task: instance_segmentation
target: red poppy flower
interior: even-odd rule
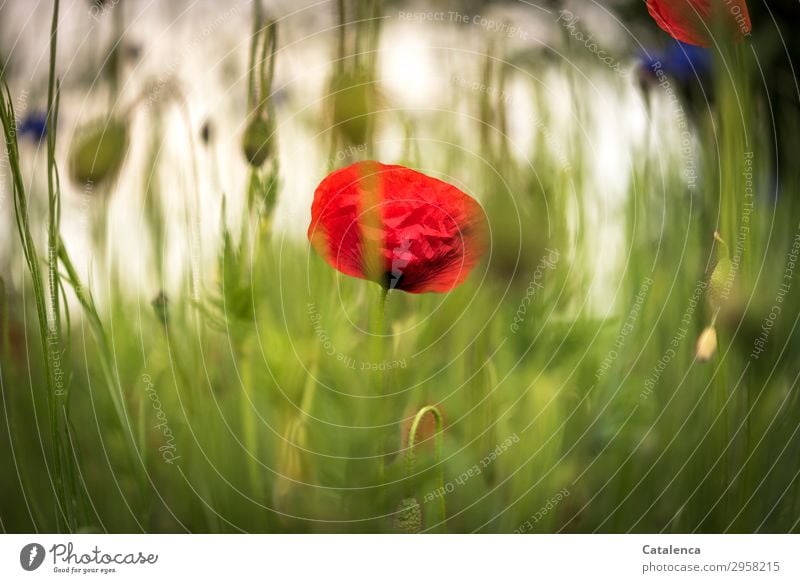
[[[659,26],[677,40],[698,46],[709,47],[712,43],[713,27],[717,21],[728,25],[738,40],[752,31],[746,0],[647,0],[648,10]]]
[[[410,293],[447,292],[463,282],[477,262],[485,247],[486,219],[480,205],[472,198],[452,185],[402,166],[369,161],[356,163],[327,175],[315,191],[308,237],[313,247],[331,266],[348,275],[379,282],[388,289],[399,289]]]

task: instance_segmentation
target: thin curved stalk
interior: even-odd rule
[[[434,417],[436,428],[435,446],[436,456],[436,461],[440,465],[438,473],[439,482],[438,486],[439,490],[442,494],[439,498],[440,519],[443,532],[446,532],[446,522],[447,518],[446,511],[444,475],[442,460],[443,422],[441,413],[437,407],[433,405],[429,405],[421,408],[414,417],[409,433],[408,444],[408,450],[406,458],[407,468],[407,475],[412,476],[415,470],[415,460],[414,448],[416,444],[417,432],[421,421],[425,415],[430,414]]]

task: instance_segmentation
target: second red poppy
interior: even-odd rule
[[[713,32],[716,26],[726,27],[737,40],[751,32],[751,24],[746,2],[745,0],[647,0],[648,11],[659,26],[677,40],[682,42],[705,47],[711,46],[713,39]]]

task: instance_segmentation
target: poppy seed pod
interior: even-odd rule
[[[257,114],[252,117],[245,131],[243,139],[243,149],[245,157],[250,165],[257,168],[263,165],[266,160],[271,156],[272,152],[273,131],[270,123],[264,114]]]
[[[362,144],[367,142],[372,122],[372,116],[375,106],[375,92],[373,82],[365,73],[344,73],[334,80],[331,90],[333,94],[333,120],[335,126],[351,144]]]
[[[416,498],[404,498],[400,503],[394,517],[394,525],[396,530],[402,533],[409,534],[414,534],[419,533],[422,527],[422,514],[420,506]]]
[[[72,178],[77,184],[96,184],[115,177],[126,156],[128,141],[128,128],[124,121],[116,120],[111,120],[106,124],[101,126],[79,138],[72,148],[69,157],[69,171]]]

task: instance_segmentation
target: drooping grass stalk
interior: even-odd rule
[[[51,423],[53,434],[57,436],[56,445],[61,451],[56,453],[55,460],[64,468],[59,468],[65,494],[68,498],[65,508],[68,514],[66,527],[73,532],[77,526],[74,506],[77,493],[77,485],[75,481],[74,460],[70,447],[68,405],[71,379],[66,348],[62,339],[60,295],[62,291],[62,285],[59,277],[58,260],[60,241],[60,218],[61,214],[60,181],[55,159],[55,153],[59,107],[60,87],[55,74],[55,64],[57,48],[59,1],[55,0],[50,33],[47,115],[48,219],[47,257],[50,310],[49,339],[48,344],[51,350],[45,358],[51,358],[53,348],[59,352],[58,367],[53,366],[56,388],[56,406],[51,409]],[[65,379],[63,389],[59,388],[59,374]]]
[[[64,472],[63,437],[58,431],[59,412],[64,404],[66,395],[62,382],[57,379],[51,354],[60,353],[60,339],[51,329],[48,315],[46,281],[41,272],[40,260],[32,234],[30,225],[28,201],[22,178],[16,139],[14,132],[16,122],[9,87],[3,82],[4,95],[0,107],[0,119],[3,125],[12,177],[15,213],[15,218],[26,264],[31,277],[46,379],[50,430],[54,445],[58,526],[58,530],[69,530],[72,525],[72,514],[68,509],[69,499]],[[57,346],[52,350],[51,345]]]
[[[433,416],[435,423],[435,429],[436,435],[435,440],[436,462],[439,466],[438,473],[438,490],[441,494],[439,498],[440,524],[441,522],[442,532],[446,532],[446,522],[447,518],[446,509],[444,475],[442,453],[443,431],[443,421],[441,413],[437,407],[432,405],[428,405],[421,408],[414,417],[409,433],[408,442],[408,448],[406,456],[407,470],[407,476],[411,477],[414,474],[416,458],[414,450],[416,443],[418,427],[425,415],[429,414]]]
[[[75,268],[64,246],[60,244],[59,251],[59,259],[66,272],[66,280],[72,288],[87,317],[100,352],[98,360],[105,383],[108,387],[113,406],[121,425],[123,432],[127,437],[126,442],[131,450],[133,459],[138,458],[138,451],[136,445],[136,438],[133,427],[128,417],[124,402],[124,395],[113,365],[113,350],[104,329],[103,325],[91,294],[82,284]]]
[[[60,220],[61,212],[60,189],[60,180],[55,160],[56,130],[59,107],[60,86],[55,77],[55,66],[57,35],[58,0],[55,0],[51,33],[49,74],[48,83],[48,101],[47,124],[48,130],[53,129],[47,132],[48,200],[48,255],[47,260],[49,280],[49,288],[53,342],[60,348],[62,338],[60,300],[61,285],[58,267],[58,259],[60,244]],[[68,401],[69,383],[66,383],[64,401]]]
[[[746,160],[754,155],[755,138],[750,120],[753,114],[753,105],[750,72],[752,66],[748,58],[748,48],[730,42],[723,42],[717,60],[716,90],[719,97],[720,141],[720,215],[719,228],[731,242],[734,286],[746,294],[750,287],[752,257],[755,217],[754,198],[746,194],[744,171]],[[739,390],[743,404],[734,410],[743,410],[750,414],[749,406],[752,401],[752,382],[748,374]],[[720,384],[725,384],[727,379],[738,373],[731,369],[740,363],[729,357],[721,362],[719,368]],[[721,416],[726,443],[730,436],[729,431],[732,406],[728,405]],[[751,452],[751,439],[749,425],[744,436],[744,459],[748,459]],[[745,470],[740,485],[741,493],[749,490],[750,473]],[[729,481],[731,471],[729,462],[725,460],[725,482]],[[726,391],[718,397],[722,404],[727,397],[728,388],[720,387],[717,391]],[[724,509],[727,516],[728,505]]]
[[[23,180],[16,131],[16,119],[10,89],[3,74],[2,81],[3,98],[0,102],[0,117],[3,127],[11,172],[16,224],[28,270],[31,276],[47,385],[48,414],[51,438],[53,443],[57,526],[60,531],[75,531],[77,524],[77,489],[74,482],[74,460],[69,448],[67,408],[70,377],[63,351],[61,324],[60,295],[62,291],[58,273],[60,199],[58,173],[55,164],[55,129],[58,112],[58,86],[55,75],[59,2],[55,0],[50,33],[50,58],[48,88],[47,136],[48,182],[48,254],[46,263],[50,272],[46,278],[42,275],[39,256],[32,233],[29,214],[28,199]]]

